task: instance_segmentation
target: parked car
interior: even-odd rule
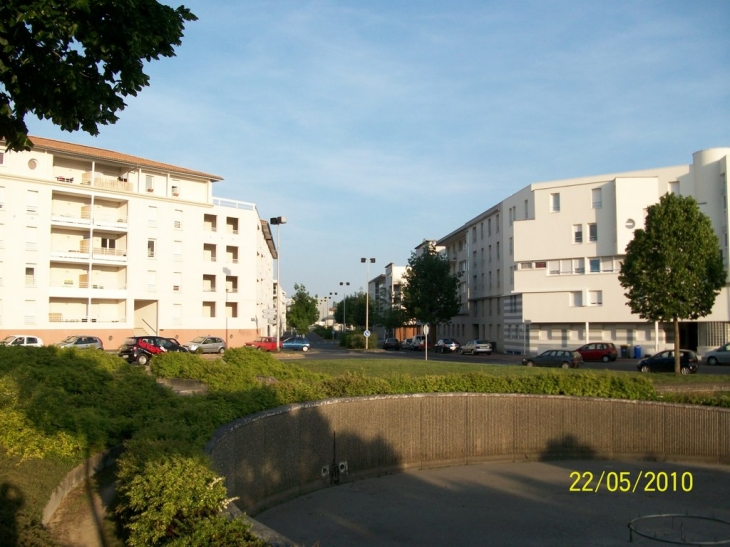
[[[249,347],[252,347],[258,350],[267,351],[271,352],[276,350],[277,345],[275,337],[270,337],[260,337],[256,338],[253,342],[247,342],[245,345]],[[279,347],[281,347],[283,341],[279,340]]]
[[[665,350],[653,356],[642,359],[637,365],[637,369],[641,372],[674,372],[674,350]],[[680,349],[680,370],[682,374],[696,373],[699,368],[699,359],[695,351]]]
[[[703,355],[702,359],[710,366],[730,364],[730,343],[724,345],[713,350],[709,351]]]
[[[424,342],[427,338],[423,335],[417,335],[413,337],[412,342],[411,349],[414,351],[424,351]],[[428,346],[429,349],[433,348],[432,342],[431,344],[429,341]]]
[[[522,360],[522,364],[530,367],[535,366],[570,368],[579,368],[583,361],[581,354],[575,351],[567,350],[548,350],[536,356],[531,357],[527,357]]]
[[[480,340],[476,339],[469,341],[465,344],[460,347],[458,351],[461,354],[477,354],[484,353],[490,356],[493,350],[492,343],[486,340]]]
[[[135,362],[141,365],[146,365],[151,357],[158,354],[171,351],[180,352],[188,352],[188,349],[178,343],[177,340],[156,336],[133,336],[126,339],[118,351],[118,355],[131,363]]]
[[[400,350],[401,345],[397,338],[386,338],[383,343],[383,349],[386,350],[390,349],[397,350],[395,351]]]
[[[190,353],[215,353],[224,354],[226,350],[226,343],[221,338],[210,336],[199,336],[182,346],[186,347]]]
[[[96,336],[86,335],[70,335],[62,341],[55,344],[57,346],[63,348],[69,348],[73,347],[79,349],[95,349],[102,350],[104,349],[102,340]]]
[[[18,334],[16,335],[10,335],[6,337],[0,341],[0,345],[11,346],[24,346],[41,347],[44,345],[41,338],[33,335]]]
[[[309,341],[303,336],[294,336],[283,341],[282,346],[283,349],[300,350],[304,352],[309,351],[311,345]]]
[[[445,338],[437,341],[434,347],[435,352],[445,353],[449,352],[450,353],[457,352],[461,348],[461,344],[457,340],[450,338]]]
[[[616,360],[618,356],[618,352],[614,343],[599,342],[586,344],[574,351],[580,353],[584,361],[600,361],[607,362]]]
[[[400,345],[402,350],[407,350],[412,349],[412,346],[413,338],[406,338],[406,339],[402,341]]]

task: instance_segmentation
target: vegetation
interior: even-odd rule
[[[403,295],[402,306],[407,317],[421,322],[427,325],[432,325],[449,322],[451,318],[459,313],[461,305],[458,293],[459,279],[450,273],[450,266],[446,256],[438,253],[432,245],[427,245],[420,254],[412,253],[408,263],[408,267],[404,276],[405,284],[402,291]]]
[[[149,76],[143,72],[143,61],[175,56],[174,47],[181,44],[185,22],[198,19],[184,6],[173,8],[153,0],[123,0],[112,2],[53,2],[46,0],[4,0],[0,5],[0,138],[5,139],[9,150],[29,150],[32,145],[24,119],[30,112],[42,119],[49,119],[64,130],[73,131],[80,129],[92,135],[98,134],[98,125],[114,123],[118,120],[116,112],[126,107],[123,97],[134,96],[149,84]]]
[[[284,404],[344,396],[438,392],[542,393],[652,400],[659,399],[652,383],[663,375],[582,371],[545,371],[516,367],[489,367],[464,364],[366,359],[347,361],[301,361],[303,367],[248,348],[230,349],[222,359],[208,360],[193,354],[171,353],[156,356],[150,363],[155,376],[198,379],[210,386],[208,395],[179,397],[157,384],[154,377],[114,356],[91,351],[0,347],[0,535],[14,546],[52,546],[52,540],[39,524],[39,517],[48,496],[69,469],[96,451],[123,443],[125,450],[117,465],[118,504],[115,512],[128,545],[261,545],[241,521],[221,518],[220,509],[228,502],[222,480],[211,469],[202,449],[217,427],[245,415]],[[710,397],[695,397],[698,404],[712,404]],[[716,404],[727,404],[724,396],[718,398]]]
[[[347,296],[344,299],[336,304],[334,318],[336,322],[342,324],[346,321],[348,325],[353,325],[364,329],[366,321],[366,307],[369,308],[369,317],[373,318],[375,315],[374,303],[367,298],[365,292],[361,291]]]
[[[680,376],[680,349],[679,319],[696,319],[710,314],[721,288],[726,285],[727,275],[720,252],[719,242],[709,218],[701,212],[693,197],[665,194],[658,203],[648,208],[644,229],[637,229],[626,250],[626,257],[621,267],[619,282],[627,290],[625,294],[632,312],[649,321],[674,322],[675,373]]]
[[[304,333],[308,331],[309,327],[319,319],[319,313],[317,307],[317,298],[309,295],[304,285],[295,284],[294,288],[296,292],[292,300],[292,303],[288,310],[287,317],[288,324],[299,332]]]

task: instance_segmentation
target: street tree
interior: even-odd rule
[[[717,295],[726,283],[727,275],[720,252],[719,242],[709,218],[701,212],[693,197],[664,194],[659,203],[648,207],[644,229],[636,229],[633,240],[626,247],[626,256],[619,275],[619,282],[626,291],[625,295],[632,312],[649,321],[674,322],[675,373],[680,375],[680,356],[679,319],[695,320],[711,313]]]
[[[402,306],[408,319],[414,319],[428,325],[436,325],[449,322],[460,311],[461,305],[458,293],[459,280],[456,276],[450,273],[450,266],[446,257],[436,251],[432,245],[427,245],[420,254],[412,253],[408,261],[408,267],[404,275],[405,285],[402,290]]]
[[[173,8],[153,0],[75,0],[60,2],[49,0],[3,0],[0,4],[0,138],[5,139],[9,150],[23,151],[32,148],[24,118],[31,113],[42,119],[48,119],[65,131],[82,130],[92,135],[98,134],[98,126],[115,123],[118,119],[116,113],[125,107],[124,97],[134,96],[149,84],[149,77],[143,70],[143,61],[175,56],[174,47],[181,44],[185,22],[198,20],[185,6]]]
[[[317,305],[317,298],[309,295],[304,285],[294,284],[295,293],[291,305],[288,310],[287,317],[287,323],[299,332],[307,332],[310,326],[316,322],[319,317]]]
[[[366,293],[361,290],[356,293],[352,294],[346,296],[343,301],[338,302],[335,309],[335,321],[342,324],[346,320],[348,325],[353,325],[357,327],[364,327],[366,322]],[[375,312],[374,308],[374,304],[372,300],[369,301],[369,315],[372,317]]]

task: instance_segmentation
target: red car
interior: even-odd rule
[[[580,353],[584,361],[604,361],[602,362],[614,361],[617,359],[618,353],[616,347],[613,343],[597,342],[599,343],[589,343],[575,350]]]
[[[276,351],[276,337],[257,337],[253,342],[249,342],[245,344],[248,347],[253,347],[258,350],[265,351]],[[279,340],[279,348],[281,348],[281,340]]]

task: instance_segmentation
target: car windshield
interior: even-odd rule
[[[75,342],[78,338],[77,336],[73,336],[73,335],[65,338],[62,342],[66,343],[70,343]]]
[[[14,335],[10,335],[10,336],[5,337],[0,343],[5,344],[9,344],[16,338]]]
[[[136,343],[136,339],[132,337],[129,337],[131,338],[127,338],[124,342],[124,345],[131,346],[135,345]]]
[[[193,343],[203,343],[206,337],[200,336],[195,338],[190,342]]]

